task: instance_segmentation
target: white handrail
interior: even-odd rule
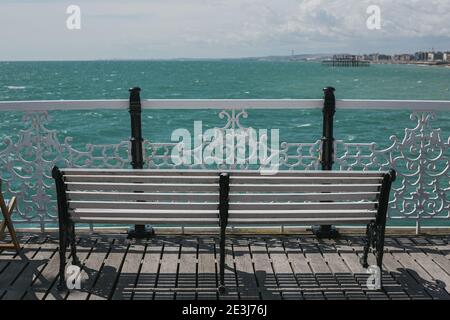
[[[142,101],[142,109],[149,109],[246,109],[321,109],[323,106],[323,100],[319,99],[147,99]],[[0,101],[0,111],[36,111],[102,109],[127,109],[129,106],[128,100],[122,99],[114,99],[112,100],[49,100],[27,101]],[[450,111],[450,101],[444,100],[361,100],[343,99],[336,102],[337,109],[365,109],[427,111]]]

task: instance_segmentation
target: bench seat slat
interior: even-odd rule
[[[112,209],[171,209],[177,210],[178,209],[201,210],[214,210],[218,208],[218,202],[177,202],[146,202],[124,201],[84,201],[70,200],[69,203],[69,207],[73,209],[80,208],[88,208],[93,209],[97,208]]]
[[[276,219],[252,218],[232,218],[228,220],[228,226],[234,226],[243,225],[247,226],[270,225],[274,226],[287,225],[297,226],[302,225],[327,225],[331,224],[336,225],[361,225],[366,224],[373,221],[373,217],[361,217],[357,218],[285,218]]]
[[[109,183],[73,182],[67,182],[67,189],[72,191],[76,190],[81,191],[85,190],[86,191],[129,191],[143,191],[178,192],[182,192],[188,190],[191,192],[209,192],[218,190],[218,185],[213,183],[209,184],[192,184],[182,183],[178,184],[168,183]]]
[[[187,209],[183,210],[167,210],[159,209],[155,210],[155,209],[150,210],[140,209],[109,209],[103,208],[105,209],[97,208],[78,208],[78,209],[71,210],[75,213],[93,213],[102,212],[108,214],[130,214],[139,213],[146,214],[150,215],[155,213],[170,214],[175,215],[179,213],[185,213],[187,212],[194,215],[203,213],[218,214],[218,209],[214,210],[191,210]]]
[[[125,210],[97,209],[81,209],[69,210],[71,217],[78,218],[100,217],[108,218],[106,217],[115,218],[122,218],[126,219],[131,218],[154,219],[158,218],[183,219],[191,218],[192,219],[203,219],[207,218],[214,219],[218,219],[219,214],[218,210]]]
[[[271,203],[230,203],[229,208],[231,210],[286,210],[293,209],[312,210],[316,209],[327,210],[338,209],[357,210],[371,210],[375,208],[377,204],[376,202],[309,202],[292,202],[278,203],[275,202]]]
[[[358,191],[360,192],[365,191],[370,192],[377,191],[381,185],[379,184],[361,184],[363,185],[355,184],[339,184],[333,185],[329,184],[309,185],[290,184],[285,185],[277,184],[230,184],[230,190],[233,190],[233,192],[244,192],[248,193],[255,192],[347,192]]]
[[[251,194],[237,193],[230,193],[230,202],[284,202],[289,201],[293,202],[308,201],[357,201],[363,200],[372,201],[376,199],[378,192],[344,192],[340,193],[269,193],[271,194],[263,193],[255,193]]]
[[[188,169],[184,170],[178,169],[142,169],[138,170],[132,169],[97,169],[75,168],[60,169],[64,175],[134,175],[138,176],[155,175],[166,176],[181,175],[194,176],[211,175],[213,176],[218,175],[222,172],[229,172],[233,177],[242,176],[257,177],[261,176],[261,172],[257,170],[194,170]],[[298,177],[349,177],[380,177],[385,173],[378,171],[313,171],[291,170],[278,171],[275,175],[268,175],[268,177],[273,176],[281,177],[283,176]]]
[[[99,192],[67,191],[68,200],[112,200],[157,201],[172,201],[176,202],[191,201],[200,202],[198,201],[214,202],[218,201],[219,193],[144,193],[122,192]],[[237,202],[259,202],[263,203],[272,202],[284,202],[289,201],[293,202],[310,201],[358,201],[363,200],[372,201],[376,199],[378,192],[355,192],[351,193],[273,193],[267,194],[259,193],[249,194],[237,193],[239,194],[230,193],[230,203]]]
[[[263,214],[272,214],[275,216],[279,214],[283,214],[290,213],[288,214],[309,215],[332,214],[342,214],[346,213],[361,214],[375,214],[377,210],[325,210],[321,209],[317,210],[298,210],[294,209],[290,210],[233,210],[229,209],[229,215],[248,214],[254,215]]]
[[[218,175],[214,176],[191,176],[183,175],[165,176],[151,175],[147,176],[125,175],[108,175],[65,175],[64,178],[66,182],[92,182],[96,183],[101,182],[144,183],[187,183],[185,182],[202,183],[217,184],[219,180]]]
[[[88,175],[82,174],[84,175],[65,175],[64,178],[66,182],[128,182],[137,183],[166,182],[164,181],[175,183],[181,182],[206,183],[218,183],[219,178],[218,175],[191,176],[185,175],[174,175],[170,176],[152,175],[145,176],[129,175]],[[307,177],[301,176],[297,177],[287,176],[254,176],[250,177],[246,176],[232,176],[229,181],[233,184],[241,184],[239,183],[249,184],[256,183],[261,184],[265,184],[269,183],[274,184],[317,184],[321,183],[330,184],[347,184],[351,183],[364,184],[377,184],[381,183],[382,177],[327,177]]]
[[[382,177],[354,177],[350,176],[342,177],[325,177],[301,176],[297,177],[287,176],[250,176],[252,177],[244,176],[230,176],[230,184],[298,184],[381,184],[382,180]]]
[[[197,225],[218,226],[218,218],[136,218],[121,216],[123,217],[97,217],[93,216],[85,217],[78,217],[74,215],[72,218],[75,222],[84,223],[91,223],[114,224],[141,224],[164,225],[176,226],[183,225]]]
[[[197,210],[208,209],[212,210],[217,209],[219,202],[177,202],[173,201],[163,202],[147,202],[125,201],[103,201],[69,200],[69,207],[73,209],[78,208],[133,209],[190,209]],[[323,210],[339,209],[358,210],[370,210],[375,208],[378,202],[309,202],[274,203],[230,203],[229,210],[276,210],[299,209],[317,209],[319,208]]]
[[[173,201],[180,202],[193,201],[197,202],[201,201],[212,202],[218,202],[219,193],[145,193],[123,192],[99,192],[67,191],[67,196],[69,200],[117,200],[115,201],[123,200],[146,201]]]
[[[218,189],[217,184],[193,184],[181,183],[177,184],[169,183],[103,183],[81,182],[68,182],[67,185],[68,190],[92,191],[96,190],[101,191],[152,191],[169,192],[167,191],[179,192],[188,190],[194,192],[210,192]],[[290,185],[266,184],[230,184],[230,189],[234,192],[244,192],[248,193],[255,192],[335,192],[368,191],[366,192],[376,191],[380,188],[379,184],[360,184],[314,185],[300,185],[294,184]]]

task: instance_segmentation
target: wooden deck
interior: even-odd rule
[[[227,243],[227,257],[226,280],[229,290],[227,296],[218,296],[215,289],[218,279],[218,238],[210,236],[159,236],[147,241],[127,241],[123,235],[110,235],[106,234],[82,235],[78,240],[79,257],[82,262],[82,290],[59,292],[56,288],[58,265],[57,239],[55,234],[21,234],[23,247],[19,255],[9,250],[0,253],[0,299],[201,299],[450,299],[450,236],[395,237],[389,236],[386,241],[383,278],[384,292],[372,291],[366,288],[367,273],[359,264],[359,256],[362,250],[363,238],[356,236],[346,236],[336,240],[318,240],[311,236],[248,237],[244,236],[232,236]]]

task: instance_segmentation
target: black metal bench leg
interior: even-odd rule
[[[218,289],[219,293],[220,294],[224,294],[226,293],[225,280],[225,273],[224,275],[225,269],[225,259],[226,255],[225,248],[225,244],[226,228],[222,227],[221,226],[220,243],[220,281]]]
[[[58,290],[64,290],[67,288],[66,285],[65,273],[66,257],[67,237],[67,233],[65,229],[66,228],[60,228],[59,235],[59,253],[60,257],[59,278],[59,282],[58,287],[57,285]]]
[[[74,224],[71,220],[70,225],[70,243],[72,259],[72,264],[75,265],[80,265],[80,262],[77,255],[76,245],[75,226],[75,222]]]
[[[377,266],[379,267],[380,275],[380,280],[379,278],[380,284],[380,288],[382,289],[383,288],[382,279],[383,262],[384,250],[385,230],[385,226],[384,225],[380,225],[377,229],[377,241],[376,256]]]
[[[371,247],[373,242],[372,238],[373,232],[373,222],[372,222],[367,225],[366,233],[367,237],[366,243],[364,247],[363,255],[360,260],[361,265],[365,268],[367,268],[369,267],[368,262],[368,256],[370,248]]]
[[[222,295],[226,293],[225,280],[225,274],[224,276],[225,268],[225,243],[226,231],[228,220],[229,196],[229,173],[221,173],[219,181],[220,188],[219,205],[219,214],[220,236],[220,283],[218,288],[218,292]]]

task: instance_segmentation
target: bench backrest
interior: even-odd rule
[[[362,224],[366,224],[376,219],[379,198],[385,172],[310,171],[289,171],[270,176],[263,176],[243,172],[230,175],[230,189],[228,225],[258,225],[262,224],[275,225],[281,225]]]
[[[61,170],[66,190],[66,199],[68,206],[68,211],[72,219],[77,222],[93,223],[124,224],[213,225],[218,226],[219,182],[219,175],[215,172],[174,171],[150,170],[93,170],[67,169]]]
[[[122,169],[61,169],[61,173],[65,188],[65,194],[68,212],[75,222],[115,224],[194,225],[198,226],[207,225],[219,226],[219,205],[220,199],[219,176],[221,172],[205,170],[144,170]],[[270,176],[262,176],[259,171],[229,171],[228,226],[284,225],[351,224],[363,225],[375,220],[380,203],[380,194],[386,172],[320,171],[282,171]]]

